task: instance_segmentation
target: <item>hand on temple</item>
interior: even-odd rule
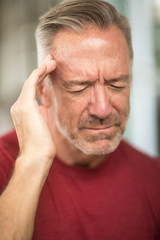
[[[37,99],[37,94],[38,90],[46,76],[56,68],[56,63],[51,56],[48,56],[40,67],[33,71],[32,73],[25,83],[21,93],[18,99],[11,109],[11,113],[17,134],[19,143],[20,153],[15,163],[15,167],[11,178],[8,185],[0,197],[0,234],[2,240],[14,239],[19,240],[23,239],[26,240],[30,240],[32,236],[35,215],[40,194],[44,183],[47,176],[56,152],[55,145],[44,117],[44,112],[46,111],[45,106],[39,106]]]
[[[39,105],[37,101],[37,95],[38,89],[41,84],[48,74],[52,72],[56,67],[56,63],[53,59],[51,55],[48,55],[45,59],[42,65],[38,68],[33,71],[30,76],[26,81],[24,85],[21,93],[19,97],[11,109],[11,113],[17,134],[19,143],[20,151],[20,155],[27,155],[28,159],[33,159],[33,156],[36,156],[36,159],[42,158],[47,159],[52,159],[55,155],[56,149],[55,151],[55,146],[46,122],[43,116],[46,110],[45,107]]]

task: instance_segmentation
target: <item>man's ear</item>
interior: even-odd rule
[[[39,87],[38,92],[38,96],[42,105],[45,107],[50,107],[52,103],[52,86],[49,79],[45,79],[41,84]]]

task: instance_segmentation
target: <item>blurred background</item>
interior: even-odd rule
[[[132,27],[134,54],[133,79],[131,101],[131,114],[126,133],[125,138],[141,150],[153,156],[160,156],[160,0],[112,0],[108,1],[118,7],[129,19]],[[13,128],[12,121],[10,115],[10,108],[18,96],[23,84],[37,64],[36,53],[36,49],[34,33],[40,15],[41,15],[51,7],[61,1],[51,0],[0,0],[0,135]]]

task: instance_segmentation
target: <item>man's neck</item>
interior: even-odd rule
[[[73,166],[77,166],[90,168],[94,168],[98,166],[102,163],[104,162],[104,161],[107,157],[107,155],[88,155],[84,153],[78,149],[68,140],[63,136],[60,134],[56,134],[56,136],[54,139],[56,147],[56,154],[61,161],[69,165]]]

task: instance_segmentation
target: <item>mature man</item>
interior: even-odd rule
[[[131,81],[131,73],[133,54],[132,49],[130,27],[126,18],[110,4],[102,0],[75,0],[63,3],[53,8],[42,17],[36,33],[40,67],[34,70],[26,82],[18,99],[11,109],[12,116],[16,130],[2,137],[0,141],[0,187],[2,194],[0,198],[0,240],[7,240],[37,239],[42,240],[80,240],[132,239],[137,240],[160,239],[160,161],[153,159],[137,151],[121,139],[128,119],[130,106],[129,102]],[[36,94],[40,96],[41,106],[37,105]]]

